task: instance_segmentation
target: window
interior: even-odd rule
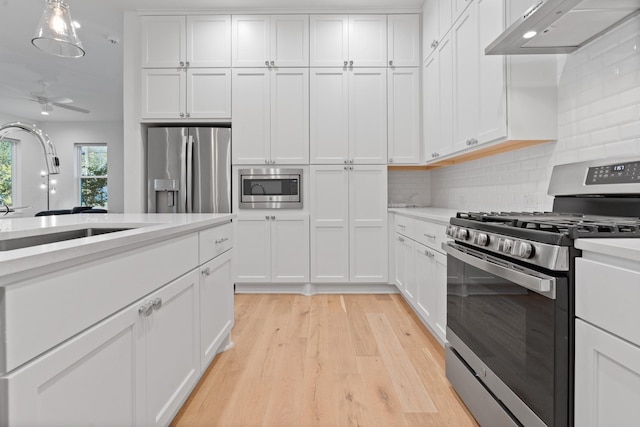
[[[107,186],[107,144],[76,144],[76,148],[79,180],[79,202],[80,206],[89,206],[107,208],[108,191]]]
[[[0,205],[13,205],[16,201],[16,186],[14,178],[16,175],[16,164],[17,166],[16,154],[17,140],[6,138],[0,141]]]

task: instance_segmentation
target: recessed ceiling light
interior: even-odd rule
[[[523,38],[528,39],[530,39],[537,35],[537,32],[532,30],[527,32],[523,35]]]

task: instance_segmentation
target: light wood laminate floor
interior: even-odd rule
[[[310,297],[299,295],[240,294],[235,296],[235,326],[232,332],[233,348],[218,355],[174,420],[172,426],[254,427],[357,426],[477,426],[472,417],[456,395],[444,374],[444,351],[399,295],[318,295]]]

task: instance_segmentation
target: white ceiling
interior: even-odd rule
[[[87,53],[80,59],[59,58],[40,51],[30,43],[45,4],[45,0],[0,0],[0,100],[0,112],[10,116],[42,122],[57,121],[85,121],[122,120],[122,54],[123,12],[137,10],[184,10],[254,11],[302,10],[317,11],[361,10],[371,11],[400,10],[419,11],[424,0],[67,0],[72,18],[81,23],[82,28],[77,31]],[[89,115],[55,107],[50,116],[41,116],[39,104],[25,99],[32,92],[42,91],[42,81],[47,85],[46,92],[49,97],[63,96],[75,100],[72,105],[90,110]],[[108,37],[120,40],[119,44],[108,43]]]

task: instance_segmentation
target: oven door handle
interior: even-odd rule
[[[463,262],[512,282],[518,285],[538,293],[548,298],[555,299],[556,281],[554,277],[543,275],[532,270],[509,263],[505,261],[506,266],[499,264],[490,257],[484,254],[478,252],[479,256],[472,255],[465,249],[461,250],[462,247],[451,242],[445,243],[441,246],[447,253]]]

